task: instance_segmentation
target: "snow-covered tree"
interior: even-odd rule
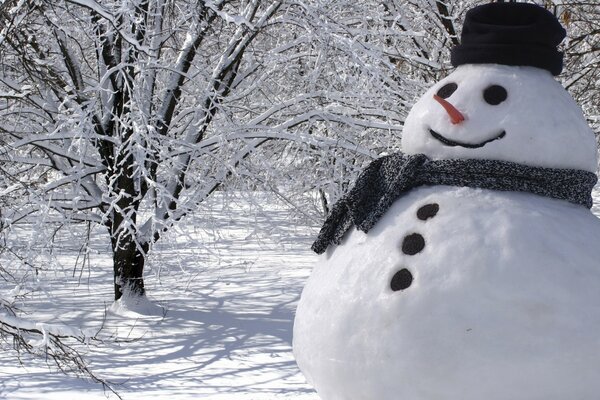
[[[563,84],[582,107],[585,115],[596,134],[600,134],[600,104],[598,100],[600,93],[600,4],[587,1],[554,1],[549,3],[549,8],[560,18],[567,29],[568,33],[564,47],[566,64],[562,77]]]
[[[126,293],[144,295],[143,275],[144,258],[153,243],[172,225],[221,184],[229,171],[265,139],[251,139],[240,145],[229,145],[227,135],[210,135],[210,129],[221,105],[241,79],[240,66],[248,48],[275,15],[282,2],[214,2],[122,1],[98,3],[87,1],[17,1],[12,9],[5,9],[7,23],[2,45],[4,68],[2,75],[2,129],[6,143],[0,156],[4,162],[23,166],[23,171],[11,173],[20,183],[15,189],[25,201],[3,217],[6,224],[12,224],[37,213],[55,213],[72,221],[92,221],[106,225],[110,235],[113,252],[116,300]],[[199,183],[192,175],[203,174]]]
[[[115,297],[144,295],[143,271],[146,255],[165,232],[230,179],[265,182],[306,162],[309,156],[319,161],[313,176],[332,166],[353,167],[357,155],[372,157],[388,146],[385,137],[372,134],[384,130],[397,140],[403,113],[411,97],[399,87],[410,80],[393,76],[398,62],[384,51],[387,42],[394,42],[393,16],[377,2],[353,3],[330,2],[133,0],[129,1],[33,0],[2,3],[0,102],[2,140],[0,154],[6,185],[2,195],[12,201],[3,209],[2,222],[7,233],[14,224],[44,216],[65,225],[78,222],[97,223],[106,226],[110,236],[114,261]],[[305,177],[299,186],[290,175],[287,180],[299,193],[315,183]],[[359,18],[374,5],[378,13],[368,19]]]

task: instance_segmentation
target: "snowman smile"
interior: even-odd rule
[[[453,147],[458,146],[466,148],[478,148],[482,147],[491,142],[503,138],[507,133],[503,130],[497,135],[491,138],[478,143],[468,143],[456,141],[447,138],[438,133],[432,129],[428,129],[432,137],[439,141],[444,145]]]

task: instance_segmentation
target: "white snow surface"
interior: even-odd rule
[[[274,199],[265,200],[262,207],[242,199],[226,207],[216,198],[189,218],[179,231],[157,249],[148,268],[146,282],[150,298],[155,304],[152,308],[112,305],[110,257],[106,235],[100,229],[93,231],[91,269],[73,268],[80,245],[81,232],[73,231],[73,237],[62,237],[61,252],[55,255],[65,268],[42,271],[36,280],[16,288],[0,286],[2,293],[23,294],[36,287],[34,298],[18,305],[29,313],[25,316],[37,322],[75,327],[88,333],[100,329],[107,310],[105,325],[99,335],[106,343],[79,348],[91,363],[92,370],[100,376],[118,383],[116,388],[124,399],[146,399],[271,400],[283,398],[306,400],[319,399],[297,368],[291,350],[293,312],[306,279],[318,258],[310,252],[309,247],[318,227],[304,224],[288,216],[288,210]],[[7,348],[0,351],[0,399],[116,399],[110,392],[104,393],[97,384],[67,376],[50,367],[42,360],[23,357],[24,367]],[[416,278],[412,287],[395,295],[400,299],[424,283],[414,270]],[[600,215],[600,190],[596,190],[594,214]],[[444,208],[425,225],[434,224],[443,216]],[[24,229],[20,244],[36,233]],[[157,306],[165,309],[164,315],[143,315],[155,311]],[[347,330],[364,329],[353,323]],[[557,220],[555,229],[559,229],[561,220]],[[398,256],[397,247],[390,256]],[[407,346],[396,340],[397,346]],[[382,281],[382,292],[387,283]],[[348,343],[348,352],[354,348]],[[470,332],[477,333],[473,325]],[[407,267],[418,265],[411,262]]]
[[[323,400],[481,400],[552,400],[596,398],[600,385],[600,220],[583,206],[526,193],[434,186],[415,189],[398,199],[368,234],[351,229],[340,246],[331,246],[316,265],[299,301],[294,328],[294,352],[299,366]],[[422,153],[434,159],[484,159],[510,161],[533,166],[597,171],[596,141],[578,105],[547,71],[531,67],[512,67],[496,65],[463,65],[429,89],[408,114],[403,133],[402,148],[408,154]],[[425,206],[439,207],[437,214],[419,218],[417,210]],[[486,89],[502,87],[507,96],[485,97]],[[405,276],[404,285],[393,290],[396,275]],[[441,87],[454,84],[454,91],[439,92]],[[412,237],[413,246],[405,246]]]
[[[92,232],[91,263],[82,270],[81,263],[75,268],[75,263],[84,233],[76,229],[72,233],[59,235],[53,258],[48,263],[53,265],[16,289],[0,280],[0,291],[3,295],[25,293],[35,289],[29,299],[17,303],[27,319],[49,324],[55,331],[76,333],[82,328],[88,334],[97,332],[104,325],[98,336],[103,343],[90,342],[89,347],[75,343],[97,375],[114,383],[114,387],[125,400],[148,399],[268,400],[279,399],[315,400],[319,399],[296,366],[291,350],[293,315],[299,295],[316,257],[309,248],[319,226],[301,223],[288,208],[273,196],[261,194],[241,195],[226,200],[218,193],[157,247],[145,272],[149,301],[118,303],[113,304],[111,264],[108,237],[100,226]],[[100,385],[63,374],[41,359],[23,356],[23,367],[8,344],[2,343],[0,354],[0,399],[14,400],[29,399],[117,399],[113,393],[103,391]],[[24,227],[12,246],[26,246],[27,239],[39,233]],[[45,250],[33,248],[31,254],[44,254]]]
[[[322,256],[307,283],[297,310],[294,332],[294,352],[299,365],[323,400],[461,399],[466,400],[555,400],[596,398],[600,385],[600,220],[584,207],[531,194],[435,186],[416,189],[398,200],[368,234],[353,229],[339,246],[333,246]],[[423,236],[426,246],[415,255],[403,254],[403,239],[414,232]],[[404,290],[392,291],[390,283],[395,273],[404,268],[412,272],[413,284]],[[424,221],[415,214],[421,206],[434,203],[439,205],[438,214]]]
[[[548,71],[532,67],[515,67],[500,65],[485,64],[481,65],[463,65],[430,88],[413,107],[407,117],[402,136],[402,150],[410,154],[423,153],[435,159],[458,158],[492,159],[510,161],[533,166],[580,169],[596,172],[597,167],[595,138],[583,115],[580,107]],[[462,123],[453,124],[445,110],[432,96],[447,83],[457,83],[457,88],[447,100],[466,118]],[[507,99],[496,105],[488,104],[484,99],[484,90],[493,85],[500,85],[507,90]],[[496,137],[504,131],[505,136],[477,148],[445,145],[430,135],[430,129],[452,141],[469,144],[479,144]]]

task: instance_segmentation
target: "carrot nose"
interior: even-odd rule
[[[440,103],[441,105],[446,111],[450,117],[452,124],[458,124],[465,120],[465,118],[461,112],[459,111],[450,103],[434,93],[433,97],[436,101]]]

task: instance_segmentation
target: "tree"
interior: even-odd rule
[[[563,84],[581,106],[593,130],[598,134],[600,130],[600,105],[597,100],[600,93],[600,6],[588,1],[553,1],[546,5],[560,18],[567,29],[568,35],[563,47],[565,54],[565,69],[561,76]]]
[[[11,182],[4,195],[14,200],[1,217],[5,227],[42,215],[61,219],[63,224],[83,222],[104,224],[110,234],[113,256],[116,300],[125,294],[144,295],[143,272],[146,255],[167,230],[228,181],[253,181],[253,185],[284,186],[300,194],[318,188],[324,201],[335,199],[344,189],[335,182],[342,176],[349,181],[365,162],[398,141],[402,120],[421,83],[415,78],[425,74],[431,61],[403,52],[402,41],[417,42],[414,34],[395,29],[394,16],[378,2],[352,3],[329,2],[237,1],[208,2],[149,0],[98,2],[78,0],[46,1],[4,2],[2,10],[3,32],[0,50],[4,61],[0,82],[0,129],[3,135],[0,159],[6,166],[5,179]],[[316,167],[309,175],[297,168],[311,159]],[[377,14],[365,20],[356,17],[374,8]]]
[[[282,5],[281,1],[219,1],[213,2],[146,0],[102,2],[66,0],[46,1],[5,2],[2,9],[4,28],[2,44],[3,70],[0,78],[3,145],[0,160],[13,165],[10,174],[16,185],[9,191],[13,197],[25,199],[2,217],[6,226],[40,213],[52,213],[70,221],[89,221],[105,225],[110,235],[113,253],[116,301],[125,294],[144,295],[143,272],[145,256],[163,233],[223,183],[233,168],[267,139],[251,138],[237,145],[215,120],[228,118],[225,102],[243,80],[260,79],[261,61],[255,54],[244,69],[240,68],[250,46],[271,22]],[[236,96],[250,95],[237,92]]]

